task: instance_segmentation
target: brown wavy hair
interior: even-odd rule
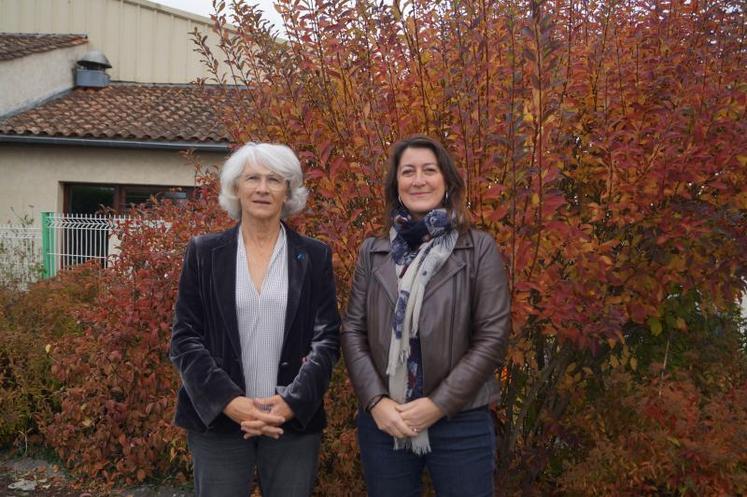
[[[388,236],[388,231],[392,224],[392,218],[391,213],[400,206],[397,175],[399,164],[404,151],[410,148],[419,148],[432,150],[437,159],[437,164],[444,178],[446,190],[448,197],[443,204],[454,223],[454,227],[460,232],[466,231],[471,225],[465,205],[465,183],[452,158],[442,144],[436,140],[424,135],[416,134],[401,140],[391,146],[387,172],[384,185],[385,199],[385,231],[385,236]]]

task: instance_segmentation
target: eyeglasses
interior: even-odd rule
[[[279,191],[284,189],[286,185],[286,180],[280,176],[273,174],[267,175],[251,174],[243,177],[243,181],[250,189],[254,190],[260,187],[263,181],[268,189],[274,191]]]

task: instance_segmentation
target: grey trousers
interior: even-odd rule
[[[239,434],[233,435],[213,433],[202,433],[190,431],[187,436],[193,463],[195,493],[196,497],[249,497],[251,493],[255,466],[258,471],[260,488],[264,497],[307,497],[311,495],[316,476],[321,438],[321,433],[300,434],[287,432],[277,440],[265,436],[255,437],[245,440]]]

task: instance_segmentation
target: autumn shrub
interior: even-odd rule
[[[109,482],[120,480],[133,483],[157,476],[183,479],[188,466],[185,441],[180,430],[172,425],[178,377],[168,358],[168,350],[175,297],[184,248],[191,235],[226,227],[228,219],[216,205],[215,175],[203,177],[188,212],[168,201],[150,209],[132,209],[131,220],[118,227],[115,232],[120,242],[120,254],[112,260],[111,267],[101,273],[100,291],[92,305],[79,314],[82,328],[81,334],[54,347],[52,371],[56,380],[65,385],[60,397],[60,409],[43,429],[44,435],[66,465],[79,474]]]
[[[50,371],[52,362],[49,353],[56,344],[70,339],[81,332],[75,314],[90,304],[96,292],[96,277],[87,267],[63,274],[57,279],[35,283],[25,290],[14,287],[6,287],[0,290],[0,411],[3,415],[0,424],[0,446],[13,446],[25,449],[31,444],[37,445],[44,442],[39,433],[39,426],[49,422],[57,406],[57,398],[61,385],[52,378]]]
[[[706,321],[698,312],[691,312],[686,333],[673,327],[630,345],[629,351],[620,347],[598,374],[586,374],[581,370],[575,378],[569,378],[566,386],[583,392],[575,397],[557,435],[566,447],[566,457],[560,461],[555,484],[564,490],[561,495],[583,496],[606,495],[634,496],[655,495],[660,496],[742,495],[747,491],[747,458],[741,448],[747,441],[747,358],[745,354],[745,337],[733,315],[717,316]],[[691,296],[682,296],[674,307],[689,306],[698,301]]]
[[[747,492],[747,457],[743,448],[747,442],[747,382],[707,396],[696,387],[692,379],[681,373],[652,378],[649,382],[639,385],[619,369],[605,380],[606,394],[588,407],[578,421],[584,425],[584,436],[590,442],[584,458],[579,461],[569,461],[559,480],[565,495],[578,496],[614,495],[619,496],[722,496],[743,495]]]
[[[216,2],[215,30],[222,40],[215,52],[199,36],[195,38],[213,77],[205,82],[223,85],[227,103],[220,110],[235,141],[279,141],[298,150],[313,188],[309,211],[300,225],[333,246],[342,304],[361,239],[380,230],[383,213],[381,186],[387,149],[394,140],[413,133],[427,133],[441,140],[453,154],[466,180],[468,206],[477,225],[495,235],[507,262],[513,302],[513,328],[497,414],[500,437],[498,490],[506,495],[547,495],[551,490],[558,455],[572,456],[561,436],[564,416],[586,390],[573,387],[590,373],[608,377],[613,364],[647,363],[640,340],[686,332],[693,313],[707,320],[724,313],[744,289],[747,270],[747,122],[744,118],[747,100],[743,5],[735,1],[692,2],[635,0],[626,2],[512,1],[415,1],[403,3],[280,0],[276,5],[284,20],[286,41],[278,43],[254,7],[244,2]],[[331,418],[342,434],[335,439],[335,450],[351,455],[356,449],[350,420],[355,410],[346,403]],[[350,464],[322,477],[340,481],[361,477]],[[673,305],[682,295],[698,295],[698,308]]]
[[[442,140],[452,152],[466,179],[468,206],[475,224],[493,234],[505,255],[513,303],[513,325],[506,365],[499,373],[503,396],[495,407],[499,431],[499,492],[508,495],[550,495],[561,480],[569,493],[609,484],[603,479],[586,481],[565,462],[599,472],[576,449],[604,450],[604,435],[585,437],[566,423],[571,413],[601,424],[604,395],[617,380],[626,383],[633,422],[623,436],[638,430],[641,442],[620,457],[639,465],[651,460],[647,446],[663,454],[666,436],[699,443],[661,420],[657,410],[679,405],[693,434],[722,430],[714,439],[725,455],[736,449],[725,441],[745,422],[736,410],[743,398],[739,384],[710,392],[696,376],[678,376],[689,362],[683,353],[700,345],[690,330],[725,313],[743,289],[747,270],[747,142],[744,11],[736,1],[692,2],[416,1],[405,3],[281,0],[276,4],[284,19],[288,39],[280,43],[251,5],[236,1],[229,17],[224,1],[216,1],[215,30],[222,40],[215,54],[198,35],[199,48],[224,99],[218,111],[236,144],[252,140],[288,143],[301,157],[311,192],[309,206],[295,227],[331,244],[342,309],[359,244],[365,236],[380,230],[383,213],[381,187],[388,146],[402,136],[421,131]],[[166,356],[176,287],[184,246],[191,235],[225,228],[230,222],[217,206],[215,175],[202,176],[197,197],[180,207],[163,202],[120,229],[121,255],[103,275],[97,299],[79,314],[83,333],[52,348],[54,378],[62,384],[59,413],[42,430],[68,466],[83,474],[132,482],[163,475],[187,476],[188,460],[183,434],[171,426],[177,377]],[[363,490],[354,431],[355,400],[341,366],[328,393],[330,415],[320,463],[319,494],[329,496],[361,495]],[[718,488],[738,488],[741,469],[719,458],[715,445],[686,472],[732,470]],[[657,402],[660,377],[644,375],[669,344],[672,356],[661,387],[670,404]],[[680,476],[674,470],[660,479],[641,478],[669,492]],[[667,456],[674,467],[690,454],[683,450]],[[732,404],[722,412],[707,405]]]

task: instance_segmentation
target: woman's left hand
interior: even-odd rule
[[[430,398],[424,397],[403,404],[397,405],[396,408],[407,425],[414,430],[419,432],[428,428],[444,416],[443,412]]]
[[[282,416],[287,421],[293,418],[294,414],[292,410],[283,398],[279,395],[275,395],[265,398],[258,398],[254,399],[255,405],[262,410],[268,412],[273,415]]]

